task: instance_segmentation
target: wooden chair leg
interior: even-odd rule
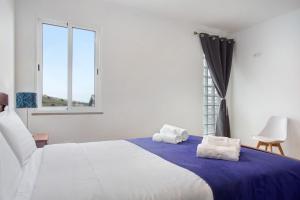
[[[259,149],[261,145],[261,143],[262,142],[258,141],[257,146],[256,148]]]
[[[282,156],[283,155],[284,157],[284,153],[280,144],[280,142],[277,146]]]
[[[273,152],[273,146],[278,147],[278,148],[280,152],[280,154],[284,156],[284,153],[282,148],[280,144],[281,143],[267,143],[259,141],[258,142],[256,148],[259,149],[261,145],[262,146],[265,146],[265,151],[268,151],[268,148],[270,148],[270,152]]]

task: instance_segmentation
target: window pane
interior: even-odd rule
[[[215,120],[215,115],[205,115],[204,120],[204,124],[206,125],[210,124],[214,124]]]
[[[203,121],[204,129],[204,133],[207,134],[214,134],[215,130],[216,122],[219,110],[219,105],[220,99],[215,88],[206,63],[204,59],[204,74],[203,78],[204,88],[204,97],[203,95],[204,103]]]
[[[211,78],[209,78],[208,81],[208,86],[214,86]]]
[[[211,114],[209,115],[216,114],[215,106],[206,106],[206,108],[204,114],[204,115],[207,114]]]
[[[68,29],[64,27],[55,26],[53,25],[43,24],[42,28],[43,28],[43,76],[43,89],[42,106],[67,106],[67,93],[68,83],[67,79],[68,69]]]
[[[213,125],[208,125],[207,130],[208,135],[209,134],[213,133],[214,135],[215,131],[215,124]]]
[[[95,32],[81,29],[73,28],[73,58],[72,81],[72,106],[95,106],[94,84],[95,58]]]

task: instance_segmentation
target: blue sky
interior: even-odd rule
[[[50,96],[67,99],[68,53],[68,29],[66,28],[44,24],[43,27],[43,94]],[[73,52],[72,91],[73,100],[77,101],[88,102],[92,94],[94,94],[94,55],[95,49],[94,45],[95,37],[95,32],[79,29],[73,29]]]

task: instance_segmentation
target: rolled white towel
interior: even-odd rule
[[[168,133],[164,133],[166,134],[161,134],[162,140],[163,142],[168,143],[177,144],[181,142],[182,142],[182,138],[181,137],[174,134]]]
[[[186,141],[188,139],[189,135],[187,131],[187,130],[174,126],[166,124],[160,129],[160,133],[163,134],[169,133],[174,134],[177,136],[180,136],[182,141]]]
[[[189,135],[187,131],[185,129],[181,134],[182,141],[186,141],[189,137]]]
[[[152,136],[152,140],[156,142],[162,142],[162,135],[160,133],[156,133]]]
[[[240,139],[237,139],[225,137],[219,137],[211,135],[207,135],[203,137],[202,144],[209,144],[217,146],[222,146],[226,147],[231,146],[237,147],[240,152],[241,144]]]
[[[234,146],[219,146],[208,144],[204,144],[202,143],[197,146],[197,153],[196,153],[198,157],[211,158],[216,159],[220,159],[234,161],[238,161],[239,159],[240,151]]]
[[[163,134],[159,133],[155,133],[152,137],[152,140],[156,142],[163,142],[168,143],[177,144],[181,142],[182,142],[182,141],[181,137],[174,134],[168,133]]]

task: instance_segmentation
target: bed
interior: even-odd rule
[[[27,183],[32,181],[32,188],[28,188],[28,184],[23,184],[25,189],[19,188],[20,200],[24,200],[24,190],[29,189],[27,193],[30,200],[97,199],[130,199],[134,200],[151,199],[168,199],[172,200],[179,199],[191,200],[234,199],[281,199],[300,199],[300,162],[268,153],[242,147],[241,158],[239,162],[195,158],[196,145],[201,141],[201,137],[191,136],[187,142],[177,145],[151,142],[151,138],[143,138],[128,140],[111,141],[77,144],[67,144],[49,145],[37,151],[30,163],[32,167],[28,168],[29,173],[23,181]],[[31,178],[36,177],[35,181]]]
[[[14,200],[151,200],[239,200],[261,200],[295,200],[300,199],[300,161],[265,152],[243,147],[241,151],[240,162],[198,158],[195,154],[197,145],[201,142],[202,138],[197,136],[191,136],[187,141],[177,145],[153,142],[150,138],[140,138],[125,140],[103,141],[99,142],[58,144],[48,145],[41,149],[35,149],[25,165],[15,166],[13,171],[4,167],[6,163],[2,160],[0,172],[4,177],[0,177],[5,186],[0,185],[0,192],[7,192],[7,187],[12,191]],[[6,139],[0,133],[0,156],[13,166],[15,161],[12,157],[8,159],[14,152],[9,150],[11,145],[6,143]],[[9,178],[19,170],[20,172],[18,184]],[[16,185],[15,192],[11,190],[11,185]],[[10,200],[7,195],[3,200]],[[4,183],[5,175],[7,179]]]

